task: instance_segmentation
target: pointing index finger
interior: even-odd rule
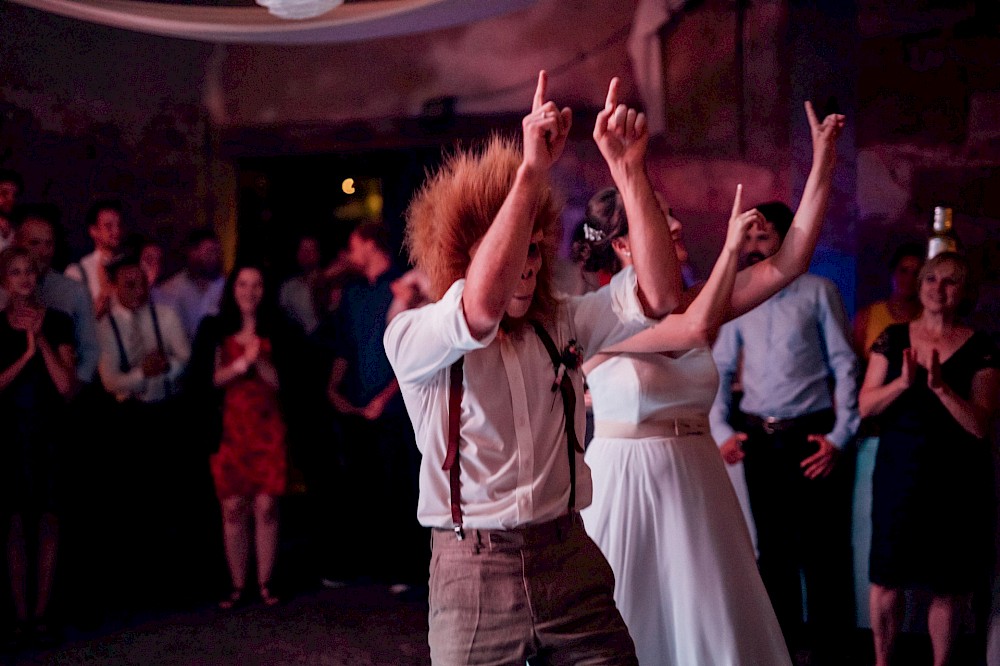
[[[532,112],[537,111],[545,102],[545,98],[547,86],[547,72],[544,70],[540,70],[536,89],[532,106]]]
[[[609,85],[608,94],[606,100],[606,109],[613,109],[617,106],[618,100],[618,90],[620,83],[620,79],[617,77],[613,77]]]
[[[820,124],[817,116],[812,105],[811,101],[806,100],[804,104],[809,123],[812,129],[818,128]]]
[[[741,211],[742,184],[738,184],[736,190],[731,216],[732,217],[736,217]]]

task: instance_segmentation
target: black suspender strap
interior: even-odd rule
[[[450,498],[452,519],[456,535],[459,540],[464,539],[464,535],[460,491],[460,432],[461,406],[463,394],[463,359],[461,358],[450,367],[448,430],[448,442],[446,456],[442,467],[443,471],[449,472]],[[565,415],[565,425],[570,478],[570,489],[568,505],[570,511],[575,510],[576,453],[583,453],[575,428],[575,412],[576,398],[572,380],[562,361],[554,342],[549,334],[538,321],[530,321],[532,326],[541,340],[553,363],[555,378],[551,391],[559,390],[562,396]]]
[[[165,359],[169,358],[166,351],[155,307],[151,298],[148,302],[152,326],[156,340],[158,349]],[[169,379],[169,375],[164,377],[164,384],[165,394],[169,397],[172,392],[172,384]]]
[[[118,347],[120,359],[119,367],[122,373],[127,373],[132,369],[132,365],[128,359],[122,336],[118,325],[112,314],[109,311],[107,315]],[[165,357],[167,356],[155,308],[151,300],[148,304],[154,333],[156,340],[158,349]],[[165,392],[169,396],[172,391],[171,381],[165,377]]]
[[[449,472],[451,512],[455,532],[458,540],[464,539],[464,534],[461,507],[460,491],[459,436],[461,413],[461,403],[463,395],[463,356],[450,367],[448,443],[447,453],[442,469]]]
[[[555,379],[552,386],[552,391],[559,390],[561,394],[565,413],[565,428],[567,436],[567,447],[570,478],[570,489],[568,507],[571,512],[575,509],[576,453],[584,453],[575,429],[575,413],[576,397],[570,374],[565,366],[554,342],[540,322],[533,320],[530,323],[546,349],[553,364]]]
[[[152,326],[156,340],[158,349],[165,357],[167,356],[160,327],[158,321],[158,317],[152,299],[148,303],[151,318]]]
[[[120,330],[115,319],[109,311],[107,314],[118,348],[120,359],[119,366],[121,373],[128,373],[132,367],[128,359]]]

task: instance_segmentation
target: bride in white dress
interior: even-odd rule
[[[593,403],[596,434],[585,455],[593,476],[593,503],[582,512],[587,531],[605,554],[616,576],[615,601],[629,628],[642,666],[779,666],[792,663],[757,568],[749,532],[724,464],[709,431],[707,415],[716,394],[718,379],[709,346],[721,324],[759,305],[806,270],[817,241],[830,190],[835,159],[835,141],[843,125],[843,116],[829,115],[821,124],[806,102],[813,143],[813,163],[796,216],[778,254],[737,273],[736,263],[745,230],[764,219],[754,210],[741,213],[739,188],[723,250],[705,286],[687,291],[684,305],[657,325],[591,359],[586,367]],[[627,226],[628,205],[602,192],[606,215],[589,215],[587,234],[594,251],[610,246],[621,266],[630,262]]]

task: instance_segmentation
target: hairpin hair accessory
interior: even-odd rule
[[[598,229],[592,227],[586,222],[582,224],[584,237],[587,241],[594,242],[599,242],[605,239],[605,233]]]

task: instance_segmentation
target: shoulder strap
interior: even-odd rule
[[[120,360],[119,365],[121,373],[128,373],[132,368],[127,356],[121,333],[116,321],[112,314],[108,312],[107,316],[117,344]]]
[[[546,349],[553,364],[555,375],[551,391],[559,390],[563,400],[570,477],[569,510],[573,511],[575,507],[576,453],[583,453],[585,449],[581,445],[575,429],[575,412],[576,398],[572,380],[564,364],[554,341],[541,323],[532,319],[530,323]]]
[[[152,326],[156,340],[159,352],[169,361],[162,335],[155,306],[150,294],[148,304]],[[169,377],[164,375],[164,386],[166,395],[169,396],[173,393],[173,387]]]
[[[441,469],[449,473],[451,512],[455,532],[458,540],[464,539],[463,523],[461,510],[460,489],[460,475],[459,452],[461,405],[463,394],[463,367],[464,357],[457,360],[450,368],[449,403],[449,421],[448,446],[445,460]]]

